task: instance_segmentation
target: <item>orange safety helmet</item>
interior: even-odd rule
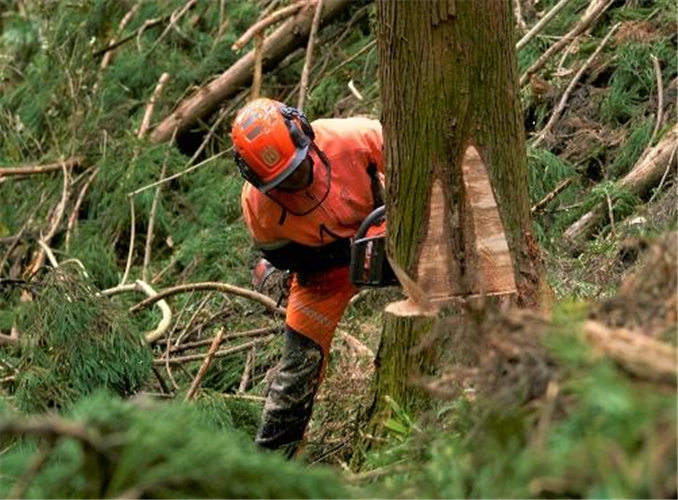
[[[250,102],[238,112],[232,126],[231,137],[234,145],[235,159],[242,176],[261,192],[265,193],[277,186],[293,173],[306,157],[314,138],[312,127],[303,113],[295,108],[289,107],[280,102],[266,98],[259,98]]]

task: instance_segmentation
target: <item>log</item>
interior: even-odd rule
[[[181,102],[175,110],[160,123],[151,134],[150,141],[156,144],[164,142],[171,138],[175,130],[180,134],[197,121],[209,115],[226,99],[234,95],[252,82],[255,57],[254,51],[250,51],[222,74]],[[263,45],[264,69],[271,68],[280,62],[295,49],[304,45],[310,33],[314,10],[305,6],[297,15],[284,23],[269,36],[265,38]],[[327,24],[351,4],[350,0],[326,0],[320,24]]]
[[[82,167],[85,161],[84,157],[79,156],[75,156],[64,160],[48,164],[40,165],[35,165],[15,167],[0,167],[0,178],[7,176],[16,176],[33,175],[61,171],[64,167],[68,169],[73,168]]]
[[[667,168],[673,152],[677,145],[678,133],[678,125],[675,125],[662,139],[656,146],[647,150],[627,175],[618,182],[618,188],[632,193],[640,198],[646,197],[652,187],[656,185],[662,177]],[[609,212],[605,204],[600,203],[568,228],[563,234],[564,240],[574,246],[582,240],[587,238],[603,223],[607,220]]]
[[[673,386],[677,386],[678,368],[676,362],[678,351],[674,346],[647,336],[641,333],[623,328],[610,328],[597,321],[589,320],[584,324],[583,331],[585,336],[593,345],[615,361],[623,369],[640,378],[654,382],[669,384]]]

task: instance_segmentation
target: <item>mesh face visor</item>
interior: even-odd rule
[[[313,158],[313,164],[312,181],[310,185],[298,190],[292,191],[285,191],[280,189],[274,188],[267,192],[267,195],[291,214],[297,216],[303,216],[309,214],[322,204],[328,196],[331,185],[331,172],[330,165],[324,155],[320,154]]]

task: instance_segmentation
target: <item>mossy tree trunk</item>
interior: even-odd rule
[[[529,210],[528,181],[522,111],[518,96],[518,75],[510,0],[472,1],[437,0],[377,1],[380,74],[387,169],[388,250],[393,264],[413,280],[412,286],[404,286],[411,300],[387,306],[382,342],[377,359],[376,393],[369,430],[378,433],[389,410],[384,400],[386,394],[412,411],[426,398],[408,383],[417,374],[430,374],[434,363],[429,353],[415,348],[432,330],[445,307],[460,302],[460,297],[499,295],[526,305],[537,304],[542,281],[538,248],[533,237]],[[414,295],[422,295],[431,301],[426,308]]]

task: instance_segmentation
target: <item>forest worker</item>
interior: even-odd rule
[[[290,458],[299,446],[312,413],[313,401],[323,374],[335,329],[356,289],[349,280],[350,243],[360,224],[375,207],[383,204],[381,192],[384,170],[381,126],[378,121],[366,118],[319,119],[310,124],[301,111],[270,99],[260,98],[250,102],[239,111],[233,123],[231,132],[237,165],[246,182],[242,190],[241,203],[245,221],[256,246],[274,267],[292,272],[285,324],[285,341],[279,370],[272,380],[255,442],[263,448],[283,451]]]

